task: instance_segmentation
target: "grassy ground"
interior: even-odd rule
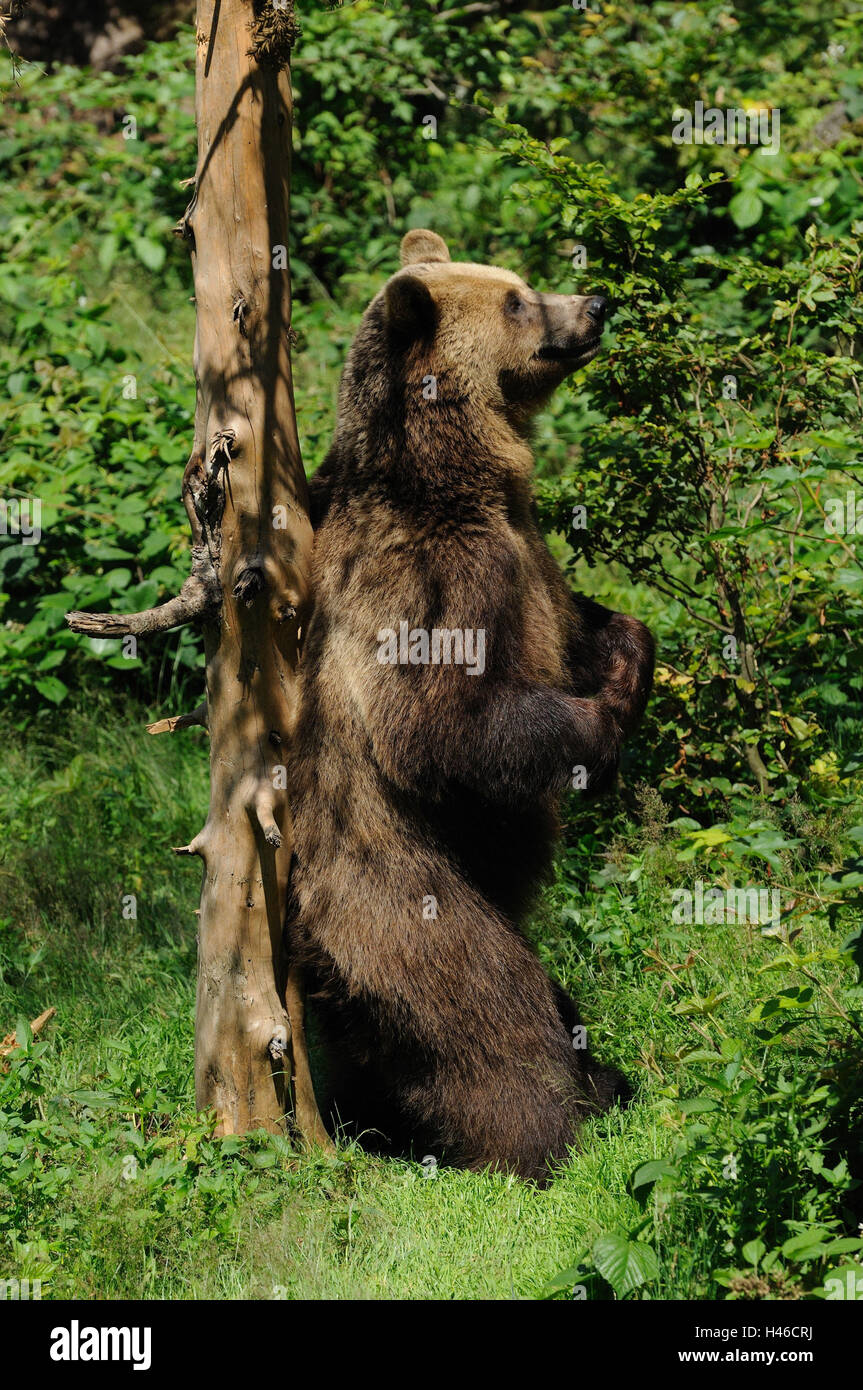
[[[743,829],[688,861],[692,830],[665,825],[648,799],[638,828],[621,818],[604,856],[590,846],[589,826],[573,836],[533,926],[542,958],[580,999],[598,1054],[622,1066],[638,1090],[632,1108],[589,1125],[569,1166],[545,1192],[503,1176],[441,1170],[430,1177],[416,1164],[370,1158],[351,1146],[334,1158],[302,1157],[283,1139],[214,1140],[193,1106],[192,1068],[197,871],[169,853],[200,825],[206,805],[206,748],[202,733],[148,739],[142,713],[90,708],[41,736],[6,730],[0,786],[0,1034],[53,1004],[58,1012],[41,1039],[13,1056],[0,1079],[0,1277],[40,1277],[52,1297],[477,1299],[538,1297],[562,1269],[561,1297],[578,1284],[591,1296],[681,1297],[808,1296],[843,1259],[857,1261],[859,1208],[849,1168],[859,1163],[859,992],[851,959],[839,950],[856,918],[844,913],[832,924],[815,895],[855,815],[852,807],[823,819],[802,811],[801,834],[775,828],[771,866],[761,862],[761,878],[797,885],[793,941],[746,924],[680,925],[672,921],[671,888],[695,878],[749,883]],[[635,1246],[633,1283],[608,1263],[608,1237]],[[649,1160],[675,1159],[655,1184]]]

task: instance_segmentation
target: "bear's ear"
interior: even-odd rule
[[[425,262],[450,262],[450,255],[444,239],[432,231],[423,229],[415,229],[408,232],[401,242],[400,256],[402,267]]]
[[[428,335],[433,331],[436,320],[436,311],[434,301],[426,283],[420,276],[403,272],[395,275],[386,285],[384,293],[387,326],[398,338],[411,341]]]

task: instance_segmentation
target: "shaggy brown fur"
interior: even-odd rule
[[[304,644],[301,712],[295,736],[291,786],[297,844],[289,943],[307,964],[317,1019],[330,1055],[333,1107],[340,1121],[375,1129],[391,1147],[476,1168],[492,1164],[544,1182],[551,1161],[565,1159],[578,1119],[626,1092],[622,1078],[573,1046],[576,1007],[546,975],[516,927],[549,864],[556,827],[555,800],[580,764],[595,791],[613,779],[622,740],[641,716],[651,683],[653,643],[642,624],[571,595],[536,526],[531,501],[532,456],[524,435],[529,417],[566,375],[597,352],[604,305],[589,298],[535,294],[516,275],[493,267],[451,263],[444,243],[431,232],[414,231],[402,242],[403,265],[366,311],[343,374],[336,439],[313,484],[315,602]],[[462,664],[380,664],[380,631],[409,628],[485,630],[486,669],[472,676]],[[437,399],[425,399],[430,376],[436,379]]]

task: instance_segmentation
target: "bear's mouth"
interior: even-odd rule
[[[551,343],[543,345],[534,355],[539,360],[565,363],[574,366],[582,365],[593,358],[600,347],[601,335],[597,334],[590,338],[564,343]]]

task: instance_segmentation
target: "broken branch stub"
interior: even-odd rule
[[[148,725],[147,732],[152,735],[156,735],[166,732],[172,733],[188,727],[202,727],[207,728],[207,708],[206,701],[202,701],[194,710],[181,715],[164,718]]]
[[[72,631],[92,637],[111,638],[162,632],[200,620],[218,607],[221,595],[219,583],[212,559],[205,547],[197,545],[192,548],[193,564],[191,573],[175,597],[148,610],[132,614],[94,614],[82,612],[68,612],[65,619]]]

